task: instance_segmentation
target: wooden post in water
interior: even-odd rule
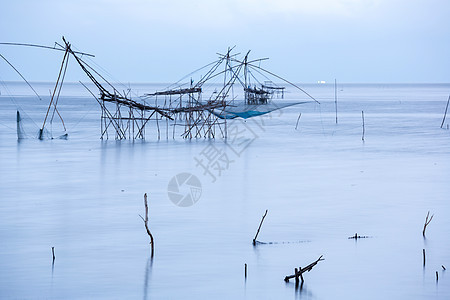
[[[335,78],[335,121],[337,125],[338,123],[337,108],[337,82]]]
[[[253,245],[256,245],[256,240],[258,235],[263,222],[268,212],[268,211],[266,208],[265,214],[263,216],[258,229],[256,234],[253,240]]]
[[[52,261],[54,262],[55,260],[54,247],[52,247],[52,259],[53,257]]]
[[[364,113],[362,110],[362,141],[366,140],[364,139],[365,133],[365,122],[364,117]]]
[[[244,270],[245,274],[245,280],[247,277],[247,265],[245,262],[245,272]]]
[[[436,283],[438,280],[438,271],[436,271]]]
[[[301,112],[298,117],[296,125],[295,130],[297,130],[298,124],[301,116]]]
[[[423,267],[425,267],[426,262],[426,258],[425,249],[423,249]]]
[[[441,128],[443,127],[445,120],[449,104],[450,100],[450,94],[449,96],[446,107],[444,114],[444,116],[441,124]]]

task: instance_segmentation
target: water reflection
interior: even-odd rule
[[[143,299],[145,300],[147,299],[148,291],[148,283],[151,276],[153,263],[153,258],[149,258],[147,261],[145,269],[144,286],[143,295]]]
[[[293,282],[290,281],[285,283],[286,287],[294,287],[295,298],[297,299],[314,298],[314,297],[313,293],[309,290],[307,288],[306,284],[303,282],[299,281]]]

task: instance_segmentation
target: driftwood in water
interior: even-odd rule
[[[256,240],[261,228],[263,222],[268,212],[268,211],[266,208],[265,214],[263,216],[259,226],[256,234],[253,240],[253,245],[256,245],[257,240]]]
[[[295,268],[294,271],[294,275],[289,275],[284,278],[284,281],[288,282],[289,280],[290,279],[295,278],[296,282],[298,283],[300,277],[302,284],[304,281],[302,274],[305,272],[308,272],[312,270],[312,269],[319,261],[323,261],[325,259],[322,259],[323,255],[321,255],[317,260],[303,268],[299,267],[299,269]]]
[[[430,212],[428,211],[424,225],[423,230],[423,236],[425,239],[425,232],[427,227],[433,218],[434,215],[430,216],[432,217],[430,219],[429,216]]]
[[[151,256],[153,259],[154,253],[154,240],[152,235],[149,229],[148,224],[148,208],[147,199],[147,195],[145,192],[144,196],[145,214],[145,219],[140,215],[141,218],[144,222],[145,227],[148,235],[149,235],[150,239],[151,249]]]
[[[369,236],[361,236],[356,233],[355,234],[355,235],[348,238],[349,239],[357,239],[355,240],[359,239],[364,238],[369,238]]]

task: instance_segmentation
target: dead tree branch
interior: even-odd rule
[[[145,227],[148,235],[149,235],[150,239],[151,249],[151,258],[153,258],[154,254],[154,240],[152,235],[149,229],[148,224],[148,208],[147,199],[147,195],[145,192],[144,196],[145,214],[145,219],[140,215],[139,215],[144,222]]]
[[[296,280],[297,283],[299,280],[298,278],[300,277],[302,284],[304,281],[302,274],[305,272],[308,272],[312,270],[312,269],[319,261],[323,261],[325,259],[322,259],[323,255],[321,255],[317,260],[303,268],[300,267],[299,269],[295,268],[294,271],[294,275],[289,275],[284,278],[284,281],[288,282],[289,280],[290,279],[295,278]]]
[[[433,218],[434,214],[433,214],[430,219],[429,216],[430,212],[428,211],[425,222],[423,230],[423,237],[425,237],[425,232],[427,227]]]

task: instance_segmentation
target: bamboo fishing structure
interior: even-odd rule
[[[298,86],[267,70],[261,68],[260,63],[268,58],[248,60],[249,50],[242,59],[232,52],[234,48],[229,48],[225,54],[218,53],[219,59],[196,71],[209,67],[205,74],[196,82],[191,78],[189,85],[177,83],[162,91],[157,91],[132,98],[130,92],[120,91],[87,62],[86,57],[94,57],[90,54],[73,50],[71,44],[62,36],[63,44],[55,43],[54,47],[20,43],[0,43],[6,45],[26,46],[57,50],[64,53],[57,78],[43,122],[39,132],[39,138],[44,139],[45,128],[48,122],[52,123],[55,114],[59,116],[65,133],[66,127],[57,107],[69,62],[71,56],[97,89],[98,93],[92,92],[85,83],[80,82],[98,102],[101,111],[100,122],[100,139],[108,139],[113,137],[117,140],[133,139],[145,139],[147,134],[147,127],[151,127],[151,133],[159,139],[180,136],[185,139],[202,138],[228,138],[228,123],[230,119],[239,118],[248,118],[261,115],[284,107],[309,102],[272,103],[274,99],[284,99],[285,87],[273,83],[268,76],[288,84],[301,91],[308,97],[318,103],[312,96]],[[212,92],[204,86],[215,80],[221,80],[220,85],[216,85]],[[235,85],[241,87],[242,93],[236,93]],[[261,78],[267,79],[263,83]],[[181,133],[176,131],[181,128]]]

